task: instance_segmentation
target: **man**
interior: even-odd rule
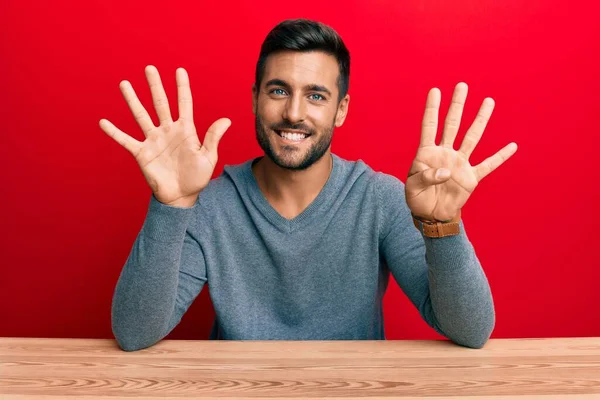
[[[148,65],[146,73],[160,125],[156,127],[126,80],[120,83],[121,90],[146,137],[141,143],[102,119],[99,127],[134,155],[153,193],[145,221],[123,269],[115,291],[112,311],[113,331],[120,347],[128,351],[145,348],[161,340],[173,329],[206,283],[217,315],[210,339],[322,339],[385,339],[382,304],[390,272],[430,326],[458,344],[475,348],[483,347],[494,326],[494,309],[489,285],[460,219],[460,211],[479,181],[517,151],[513,142],[474,168],[467,161],[482,134],[494,103],[486,98],[459,151],[452,149],[468,88],[463,82],[456,86],[440,146],[435,145],[440,94],[437,88],[428,94],[420,145],[405,185],[395,177],[375,172],[361,161],[347,161],[329,151],[333,130],[343,124],[349,109],[349,53],[340,37],[328,26],[310,20],[284,20],[270,32],[262,46],[252,90],[257,139],[266,155],[236,166],[226,166],[220,177],[210,180],[217,161],[217,144],[231,122],[227,118],[215,121],[200,144],[193,122],[192,99],[187,72],[180,67],[176,72],[180,119],[173,121],[157,69]]]

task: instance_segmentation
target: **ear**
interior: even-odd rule
[[[335,122],[335,126],[340,128],[343,124],[347,115],[350,99],[350,97],[347,93],[346,96],[340,101],[336,115]]]
[[[255,83],[254,85],[253,83],[252,90],[252,104],[253,114],[256,115],[257,110],[258,94],[258,90]]]

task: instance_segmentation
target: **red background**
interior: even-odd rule
[[[0,244],[0,336],[111,338],[110,307],[115,282],[146,214],[150,192],[133,158],[99,129],[98,121],[105,117],[140,140],[142,136],[117,87],[121,79],[130,80],[143,102],[154,114],[143,68],[149,64],[158,66],[176,117],[175,69],[183,65],[190,74],[197,128],[201,135],[216,118],[228,116],[234,123],[220,144],[219,174],[224,164],[236,164],[262,153],[255,140],[251,107],[251,87],[260,44],[270,29],[281,19],[303,17],[317,19],[335,27],[351,50],[350,111],[346,123],[334,136],[333,151],[346,159],[362,159],[375,169],[405,178],[419,142],[421,119],[428,89],[441,88],[443,120],[455,83],[465,80],[470,88],[456,149],[486,95],[496,100],[496,107],[485,134],[470,160],[474,166],[513,140],[520,146],[516,154],[480,184],[463,210],[465,226],[489,279],[496,304],[497,322],[493,337],[600,336],[600,308],[598,247],[598,113],[600,29],[598,7],[566,2],[520,1],[373,1],[333,3],[312,0],[299,3],[265,2],[222,2],[70,1],[3,1],[0,6],[0,84],[0,137],[2,230]],[[393,282],[385,299],[387,338],[437,338]],[[205,289],[170,338],[206,339],[214,314]]]

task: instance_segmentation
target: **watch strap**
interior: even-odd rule
[[[461,210],[457,214],[452,220],[448,222],[432,221],[425,221],[419,219],[413,215],[413,222],[415,226],[424,236],[428,237],[437,238],[451,236],[460,234],[460,222]]]

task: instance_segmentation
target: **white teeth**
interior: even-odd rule
[[[286,139],[290,140],[297,141],[304,139],[308,136],[304,134],[285,132],[281,132],[281,136]]]

